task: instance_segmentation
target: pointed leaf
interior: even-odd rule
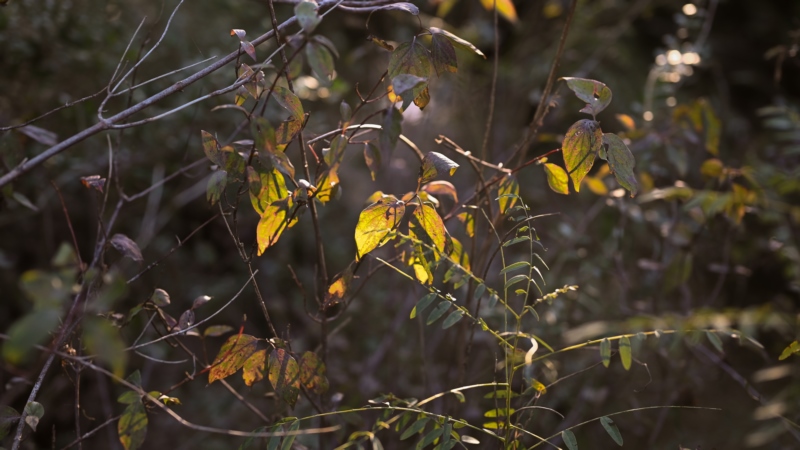
[[[800,353],[800,344],[798,341],[794,341],[784,349],[779,357],[779,360],[784,360],[788,358],[793,354],[797,354]]]
[[[339,166],[336,164],[323,172],[317,182],[317,190],[316,197],[321,203],[326,204],[336,196],[337,191],[339,184],[338,170]]]
[[[561,434],[563,440],[568,449],[569,450],[578,450],[577,440],[575,436],[572,431],[568,430],[563,430]]]
[[[464,314],[463,310],[457,309],[449,314],[447,318],[443,321],[442,325],[442,329],[446,329],[452,326],[458,322],[463,318]]]
[[[225,325],[213,325],[205,329],[203,335],[207,337],[218,337],[228,333],[234,330],[233,326]]]
[[[547,176],[548,185],[554,192],[567,195],[569,194],[569,179],[567,174],[562,167],[556,164],[546,163],[543,166]]]
[[[416,39],[411,42],[407,42],[399,45],[392,53],[388,67],[388,77],[392,79],[401,74],[408,74],[417,76],[426,79],[429,77],[431,69],[430,59],[428,50],[419,42]]]
[[[453,44],[453,45],[461,48],[475,53],[485,59],[486,59],[486,55],[471,43],[463,39],[448,31],[435,27],[431,27],[430,30],[432,34],[437,35],[442,35],[448,38]]]
[[[621,360],[624,367],[626,371],[630,369],[632,362],[632,353],[631,342],[627,336],[622,336],[619,341],[619,351]]]
[[[145,408],[141,400],[139,399],[126,407],[118,423],[118,431],[120,442],[126,450],[135,450],[141,447],[145,439],[147,430],[148,420]]]
[[[612,99],[612,92],[605,84],[595,80],[569,77],[561,78],[566,81],[568,86],[575,94],[579,99],[587,103],[586,107],[580,111],[594,116],[606,108]]]
[[[429,325],[437,321],[451,306],[450,302],[445,300],[440,303],[432,310],[427,319],[426,324]]]
[[[271,353],[269,359],[269,379],[278,397],[288,404],[290,407],[294,407],[298,397],[300,389],[300,370],[296,360],[287,352],[284,349],[278,348]]]
[[[349,290],[353,277],[353,269],[354,265],[350,264],[347,269],[337,276],[329,286],[326,292],[323,306],[327,308],[343,301]]]
[[[455,186],[451,182],[443,180],[436,180],[438,181],[433,181],[426,184],[422,187],[422,190],[430,194],[437,196],[447,196],[451,198],[456,205],[458,202],[458,197],[457,192]]]
[[[316,78],[324,85],[328,85],[333,78],[335,69],[333,57],[329,49],[324,45],[314,41],[310,41],[306,46],[305,53],[308,62]]]
[[[405,204],[397,199],[393,196],[387,196],[370,205],[361,212],[358,223],[355,230],[355,238],[357,249],[357,255],[359,259],[382,244],[384,239],[399,223],[405,212]]]
[[[417,314],[421,314],[437,297],[437,293],[429,293],[421,298],[412,310],[410,316],[411,320],[415,318]]]
[[[501,213],[505,214],[508,210],[514,206],[518,200],[517,196],[519,195],[519,185],[515,176],[509,175],[501,180],[498,186],[498,200]]]
[[[325,375],[326,371],[326,367],[324,363],[314,352],[306,352],[301,356],[300,367],[300,383],[308,390],[316,394],[324,394],[329,389],[329,383]]]
[[[616,425],[613,420],[608,417],[601,417],[600,422],[603,427],[612,438],[619,446],[623,446],[623,440],[621,435]]]
[[[330,150],[326,153],[324,157],[325,161],[328,166],[332,166],[336,164],[340,163],[344,156],[344,153],[348,143],[348,139],[345,135],[337,134],[331,141],[331,145]]]
[[[410,235],[414,238],[433,246],[441,253],[444,253],[447,242],[447,233],[443,222],[441,218],[434,208],[428,204],[421,204],[415,208],[414,212],[409,224]]]
[[[607,146],[606,151],[608,164],[610,169],[621,186],[622,186],[630,191],[631,197],[635,196],[638,190],[638,182],[633,170],[635,164],[635,160],[630,150],[621,138],[615,134],[609,133],[603,134],[603,144]]]
[[[454,46],[450,40],[442,33],[432,33],[431,52],[431,59],[435,70],[438,77],[445,72],[457,72],[457,60]]]
[[[498,273],[503,274],[504,274],[508,272],[522,268],[529,268],[531,264],[529,262],[525,261],[520,261],[514,263],[507,266]]]
[[[568,130],[562,145],[562,151],[567,171],[571,178],[576,192],[579,192],[581,182],[591,169],[597,154],[602,147],[602,132],[597,122],[589,119],[583,119],[572,125]]]
[[[35,432],[40,419],[44,416],[45,411],[43,406],[40,402],[30,401],[25,406],[24,411],[27,415],[25,419],[25,423]]]
[[[600,353],[603,364],[606,368],[609,367],[611,355],[611,345],[608,339],[604,338],[600,344]]]
[[[259,350],[254,353],[248,358],[245,361],[243,365],[243,371],[242,375],[244,381],[247,386],[251,386],[255,383],[263,379],[266,365],[266,350]]]
[[[304,111],[300,99],[292,92],[288,89],[281,86],[275,86],[274,91],[275,98],[281,106],[289,112],[294,118],[300,119],[304,116]]]
[[[293,204],[290,196],[286,198],[272,202],[265,210],[257,226],[258,255],[263,254],[266,249],[277,243],[282,233],[287,227],[291,226],[293,222],[297,220],[296,217],[289,222],[292,212]]]
[[[111,237],[110,242],[113,246],[125,256],[137,262],[142,262],[143,258],[140,250],[137,244],[127,236],[118,233]]]
[[[275,168],[265,171],[257,171],[251,167],[248,167],[248,181],[250,185],[249,193],[252,205],[256,212],[263,217],[271,204],[288,196],[288,192],[285,183],[284,176]]]
[[[418,183],[420,186],[432,181],[436,178],[446,176],[452,176],[455,172],[459,165],[439,152],[428,152],[423,159],[418,178]]]
[[[496,5],[497,11],[500,15],[508,20],[513,23],[516,23],[518,19],[515,7],[512,0],[480,0],[486,10],[491,11]]]
[[[245,363],[257,350],[257,338],[250,335],[234,335],[227,339],[219,351],[215,359],[209,372],[209,384],[217,380],[226,378],[242,368]]]

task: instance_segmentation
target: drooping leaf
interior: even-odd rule
[[[414,423],[401,434],[400,439],[404,440],[409,438],[416,434],[420,433],[425,427],[430,420],[428,417],[422,417],[414,422]]]
[[[352,112],[353,112],[351,107],[346,101],[342,100],[340,104],[340,109],[339,109],[342,122],[346,123],[350,120],[352,116]]]
[[[326,204],[336,196],[339,183],[338,171],[339,165],[335,164],[327,170],[323,172],[317,182],[317,190],[316,197],[321,203]]]
[[[586,176],[590,170],[598,153],[602,146],[602,139],[603,135],[598,123],[589,119],[583,119],[572,125],[568,130],[562,145],[562,151],[567,171],[573,182],[573,186],[576,192],[579,192],[582,179]]]
[[[364,144],[364,156],[365,162],[370,172],[373,181],[375,181],[379,169],[381,165],[381,156],[379,148],[375,144],[370,141]]]
[[[287,197],[288,193],[285,183],[284,177],[277,169],[273,168],[267,171],[260,170],[258,171],[249,166],[248,175],[248,181],[250,185],[249,193],[252,205],[255,211],[262,217],[265,215],[268,208],[272,203]]]
[[[237,371],[242,368],[245,363],[257,350],[257,338],[250,335],[241,334],[229,337],[220,349],[215,359],[209,372],[209,384],[217,380],[223,379],[233,374]]]
[[[357,258],[359,259],[374,249],[380,246],[385,238],[399,223],[405,212],[405,204],[393,196],[387,196],[370,205],[361,212],[355,231],[355,238],[357,249]]]
[[[431,59],[435,71],[438,77],[445,72],[457,72],[457,60],[454,46],[448,37],[442,33],[432,33]]]
[[[326,291],[323,307],[329,307],[343,301],[349,290],[353,277],[353,272],[354,264],[350,264],[346,269],[333,280]]]
[[[292,117],[300,119],[304,116],[304,111],[300,99],[290,90],[281,86],[275,86],[273,93],[278,103],[292,115]]]
[[[443,180],[436,180],[438,181],[433,181],[426,184],[422,187],[422,190],[430,194],[438,196],[447,196],[451,198],[456,205],[458,202],[458,197],[457,192],[455,186],[451,182]]]
[[[43,406],[40,402],[32,401],[25,405],[24,411],[27,415],[25,419],[25,423],[35,432],[38,424],[40,420],[44,415],[45,411]]]
[[[498,203],[499,201],[500,212],[504,214],[516,204],[518,200],[519,190],[519,185],[515,176],[510,175],[503,178],[498,185]]]
[[[266,118],[257,115],[251,122],[251,132],[256,150],[263,152],[273,153],[277,151],[277,143],[275,131],[272,125]]]
[[[204,305],[213,299],[213,297],[206,295],[202,295],[198,296],[193,300],[191,309],[193,310],[198,308]]]
[[[427,294],[421,298],[412,310],[409,318],[414,319],[418,314],[422,314],[423,311],[437,298],[437,294],[432,292],[432,293]]]
[[[464,225],[468,236],[473,237],[475,232],[475,215],[471,212],[461,212],[457,217]]]
[[[408,2],[397,2],[381,6],[376,9],[385,10],[396,10],[403,11],[416,16],[419,15],[419,8],[412,3]]]
[[[606,151],[608,164],[610,169],[621,186],[629,190],[632,198],[638,191],[638,182],[633,169],[635,165],[635,160],[630,150],[621,138],[615,134],[609,133],[603,134],[603,145],[607,146]]]
[[[433,443],[438,439],[439,439],[443,432],[443,428],[437,427],[432,430],[426,434],[424,438],[418,442],[415,448],[417,450],[422,450],[427,446]]]
[[[318,13],[318,6],[316,2],[306,1],[302,1],[296,5],[294,11],[298,21],[303,30],[307,35],[312,33],[321,20]]]
[[[145,439],[148,422],[146,411],[141,399],[137,399],[126,407],[118,423],[118,429],[119,439],[125,450],[135,450],[141,447]]]
[[[575,436],[572,431],[568,430],[563,430],[561,434],[563,440],[568,449],[569,450],[578,450],[577,440]]]
[[[609,340],[604,338],[600,344],[600,353],[603,364],[606,368],[609,367],[611,355],[611,345]]]
[[[442,325],[442,329],[446,329],[452,326],[458,322],[462,319],[464,314],[462,310],[458,309],[449,314],[447,318],[443,321]]]
[[[447,244],[447,232],[441,218],[434,208],[428,204],[424,203],[415,208],[409,224],[410,235],[414,238],[419,240],[429,245],[434,246],[439,253],[445,253],[445,248]]]
[[[712,331],[706,331],[705,333],[707,338],[711,343],[720,353],[724,353],[724,349],[722,341],[716,333]]]
[[[170,296],[164,289],[156,288],[150,300],[157,306],[162,307],[168,306],[170,303]]]
[[[236,36],[240,40],[240,44],[243,51],[255,61],[257,60],[255,49],[252,43],[245,39],[246,34],[245,30],[239,29],[232,29],[230,33],[231,36]]]
[[[422,44],[415,39],[411,41],[401,44],[393,51],[389,61],[388,70],[389,79],[394,80],[398,75],[405,74],[416,76],[426,80],[430,77],[431,69],[430,53]],[[410,102],[418,97],[426,87],[425,85],[418,85],[411,91],[411,95],[404,95],[404,110]]]
[[[313,352],[305,352],[302,356],[300,362],[300,383],[308,390],[314,393],[322,395],[329,389],[329,383],[325,375],[326,371],[326,367],[323,361]]]
[[[324,45],[315,41],[311,41],[306,45],[305,54],[308,62],[316,78],[324,85],[328,86],[333,78],[335,70],[333,56],[328,48]]]
[[[433,35],[442,35],[446,37],[451,41],[454,46],[473,52],[478,55],[485,59],[486,59],[486,55],[473,45],[473,44],[446,30],[434,27],[432,27],[429,29]]]
[[[84,328],[83,341],[88,351],[92,354],[97,355],[98,359],[111,367],[113,373],[121,378],[124,373],[128,354],[125,350],[126,346],[120,335],[119,331],[106,320],[98,318],[91,318],[84,321]]]
[[[595,116],[607,107],[612,98],[612,91],[603,83],[590,79],[567,77],[561,78],[566,81],[568,86],[575,94],[580,99],[588,104],[580,111]]]
[[[266,365],[266,350],[258,350],[245,360],[243,367],[242,377],[247,386],[251,386],[255,383],[263,379]]]
[[[269,359],[269,379],[278,397],[288,404],[290,407],[294,407],[298,397],[300,389],[300,370],[296,360],[287,352],[284,349],[278,348],[271,353]]]
[[[605,416],[600,418],[600,422],[603,427],[606,431],[619,446],[623,446],[623,440],[621,435],[616,425],[613,420]]]
[[[224,170],[216,170],[209,179],[207,187],[207,201],[213,206],[218,202],[225,189],[227,182],[227,172]]]
[[[626,371],[630,369],[632,362],[632,353],[631,342],[627,336],[622,336],[619,341],[619,351],[621,360],[624,367]]]
[[[439,177],[448,176],[452,176],[455,172],[459,165],[439,152],[428,152],[423,159],[418,178],[418,185],[421,186]]]
[[[446,311],[450,309],[451,303],[446,300],[441,302],[432,310],[427,319],[426,324],[429,325],[437,321],[441,317],[443,316]]]
[[[479,445],[480,441],[477,439],[473,437],[466,435],[462,435],[461,437],[461,441],[466,444],[475,445]]]
[[[302,105],[299,98],[289,90],[280,86],[276,86],[274,91],[275,97],[279,104],[292,115],[289,119],[281,123],[275,131],[275,139],[277,144],[288,144],[301,130],[304,123],[304,113]],[[273,155],[283,154],[283,151],[277,150],[270,153]],[[295,171],[292,169],[291,177]]]
[[[554,192],[567,195],[569,194],[569,179],[567,174],[562,167],[556,164],[546,163],[543,166],[547,176],[548,185]]]
[[[800,342],[794,341],[784,349],[779,357],[779,360],[784,360],[788,358],[793,354],[800,354]]]
[[[284,230],[295,222],[298,218],[291,219],[293,204],[290,196],[282,199],[272,202],[265,210],[257,226],[258,255],[263,254],[265,250],[276,243]]]
[[[43,309],[39,310],[35,310],[13,323],[7,332],[8,338],[3,344],[2,354],[5,360],[12,364],[19,364],[25,361],[28,357],[30,352],[35,345],[42,344],[52,331],[54,331],[60,322],[60,311],[55,309]]]
[[[231,326],[227,325],[214,325],[207,327],[204,331],[203,335],[206,337],[218,337],[228,333],[235,329]]]
[[[325,161],[328,166],[332,166],[340,163],[344,155],[345,150],[348,143],[347,136],[341,134],[337,134],[331,141],[331,145],[330,150],[326,153],[324,157]]]
[[[109,241],[114,248],[115,248],[126,257],[138,262],[142,262],[143,258],[140,250],[137,244],[130,238],[123,234],[118,233],[113,235]]]
[[[412,257],[410,258],[409,263],[414,271],[416,279],[424,285],[432,285],[434,277],[433,272],[435,268],[436,261],[430,257],[432,252],[423,248],[422,244],[415,244],[413,247]]]
[[[403,118],[402,113],[392,105],[385,111],[382,123],[382,131],[380,137],[380,148],[382,152],[389,154],[394,150],[400,135],[402,126],[401,126]]]
[[[180,315],[178,329],[182,330],[186,330],[195,323],[195,315],[192,309],[190,309],[185,311]]]
[[[416,97],[413,101],[416,106],[421,110],[422,110],[429,104],[430,100],[430,95],[428,86],[425,86]]]
[[[469,257],[460,241],[451,237],[450,240],[452,244],[448,256],[453,263],[445,274],[443,280],[446,284],[452,280],[450,279],[456,279],[456,289],[462,285],[458,281],[462,274],[470,270]]]
[[[491,11],[496,5],[497,11],[500,15],[508,20],[513,23],[516,23],[518,20],[517,13],[512,0],[480,0],[486,10]]]

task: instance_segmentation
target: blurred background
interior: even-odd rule
[[[596,348],[555,355],[536,369],[536,378],[549,387],[537,402],[566,416],[536,411],[527,428],[545,437],[567,426],[613,412],[653,405],[714,406],[722,411],[653,410],[614,417],[629,447],[657,449],[800,448],[800,431],[788,421],[800,420],[800,369],[796,354],[779,362],[781,351],[798,337],[800,313],[800,3],[777,0],[600,0],[578,2],[557,75],[597,79],[614,91],[612,104],[597,117],[604,131],[623,135],[634,154],[642,192],[631,199],[599,160],[580,192],[565,197],[549,190],[543,169],[534,164],[517,173],[522,198],[534,214],[558,213],[533,222],[543,247],[545,293],[568,284],[580,289],[537,308],[540,318],[526,329],[556,348],[615,334],[663,329],[739,330],[721,334],[723,353],[702,334],[653,335],[638,344],[632,369],[602,367]],[[356,86],[366,94],[386,69],[389,53],[366,39],[371,34],[393,43],[406,42],[423,27],[445,28],[478,46],[488,59],[458,50],[458,73],[433,77],[430,103],[422,112],[413,105],[404,112],[403,133],[425,151],[442,151],[461,165],[452,180],[462,200],[472,195],[477,178],[466,161],[435,143],[442,134],[476,155],[482,147],[490,105],[494,57],[498,57],[496,104],[486,158],[493,163],[505,161],[520,142],[539,102],[570,4],[567,0],[517,0],[515,16],[498,17],[499,54],[494,51],[494,15],[479,0],[416,0],[420,19],[401,12],[375,13],[365,29],[366,15],[334,10],[316,29],[338,48],[335,80],[323,87],[305,66],[295,85],[310,117],[305,133],[310,137],[338,128],[340,102],[357,103]],[[204,157],[199,130],[246,140],[248,133],[234,134],[242,118],[235,110],[211,108],[234,101],[232,93],[190,106],[158,122],[86,139],[5,188],[0,206],[0,330],[6,330],[33,307],[19,286],[23,272],[51,270],[60,245],[73,242],[53,182],[62,192],[84,262],[92,257],[104,195],[81,185],[80,177],[108,174],[109,144],[117,160],[105,220],[119,197],[116,183],[130,196]],[[175,1],[9,0],[0,11],[0,127],[23,123],[60,105],[103,91],[120,60],[129,65],[158,40]],[[379,270],[330,326],[327,374],[339,409],[358,407],[383,394],[419,398],[456,387],[501,379],[502,355],[493,338],[478,331],[467,361],[459,351],[470,334],[464,325],[443,331],[407,317],[425,290],[389,270]],[[249,277],[223,221],[217,218],[157,266],[137,279],[107,309],[125,314],[159,287],[170,293],[175,318],[199,295],[212,295],[217,307],[236,293]],[[201,163],[122,209],[113,232],[128,235],[143,251],[142,265],[110,251],[104,263],[129,280],[218,212],[204,198],[211,164]],[[252,39],[272,28],[266,2],[227,1],[183,3],[161,45],[135,74],[137,82],[237,49],[231,28],[244,29]],[[279,336],[291,341],[294,351],[314,350],[319,344],[319,325],[308,317],[297,281],[313,293],[316,252],[308,213],[253,265]],[[341,197],[319,208],[329,273],[344,271],[356,252],[353,231],[366,199],[377,190],[399,196],[415,188],[418,161],[401,142],[392,154],[383,154],[378,178],[373,182],[359,146],[349,146],[341,173]],[[101,95],[36,121],[39,128],[0,133],[3,172],[96,122]],[[219,384],[201,381],[186,384],[169,394],[182,399],[176,410],[192,422],[249,431],[264,423]],[[22,448],[61,448],[74,440],[73,381],[66,366],[52,369],[38,398],[47,410],[37,431]],[[236,448],[243,440],[188,430],[161,413],[152,412],[145,448]],[[561,82],[556,85],[553,105],[524,161],[556,148],[583,105]],[[115,400],[125,389],[85,371],[82,394],[84,432],[123,410]],[[0,403],[21,410],[45,356],[37,353],[22,364],[0,364]],[[272,338],[250,287],[211,323],[239,326],[246,314],[245,331],[261,338]],[[132,355],[125,373],[140,369],[147,390],[164,390],[181,380],[192,364],[166,365]],[[236,80],[231,65],[133,117],[138,120],[165,111]],[[431,409],[479,423],[494,402],[468,390],[466,403],[439,401]],[[106,117],[194,72],[194,68],[155,82],[107,104]],[[234,376],[229,382],[271,417],[281,414],[265,382],[248,389]],[[581,448],[611,448],[612,442],[597,423],[575,430]],[[353,415],[325,445],[345,441],[350,432],[371,428],[376,414]],[[84,441],[87,448],[121,448],[113,425]],[[244,207],[237,226],[246,245],[255,239],[256,214]],[[132,343],[146,322],[139,315],[119,330],[125,342]],[[179,348],[152,346],[150,356],[171,360],[184,358]],[[394,431],[379,435],[387,448],[405,448]],[[500,264],[494,263],[486,284],[501,289]],[[462,242],[467,241],[463,225],[452,219],[446,226]],[[208,337],[205,344],[212,357],[225,339]],[[292,5],[276,4],[279,22],[292,15]],[[291,415],[301,417],[314,412],[302,399]],[[386,99],[367,106],[358,118],[387,107]],[[256,48],[260,59],[275,50],[272,41]],[[526,252],[509,248],[508,261],[526,259]],[[296,443],[317,449],[317,438],[300,438]],[[296,143],[286,153],[300,167]],[[142,20],[143,24],[126,54],[126,45]],[[499,311],[481,312],[497,323]],[[215,309],[198,309],[198,320]],[[443,200],[442,214],[453,205]],[[453,294],[465,298],[465,286]]]

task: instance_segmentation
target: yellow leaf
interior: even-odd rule
[[[264,376],[266,357],[266,350],[259,350],[253,354],[244,362],[242,375],[244,381],[247,386],[251,386],[256,382],[260,381]]]
[[[491,11],[496,3],[497,10],[500,15],[508,20],[513,23],[516,23],[518,19],[515,7],[514,6],[512,0],[481,0],[484,7],[487,11]]]

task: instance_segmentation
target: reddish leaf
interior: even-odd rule
[[[438,76],[445,72],[457,72],[457,61],[455,49],[452,43],[444,34],[438,33],[432,33],[432,40],[431,57],[434,68]]]
[[[118,423],[118,429],[119,439],[125,450],[135,450],[141,447],[145,439],[148,420],[145,407],[139,398],[126,407]]]
[[[275,244],[284,230],[297,220],[296,216],[290,223],[289,221],[293,204],[290,196],[286,198],[272,202],[265,210],[264,214],[258,224],[257,229],[258,254],[259,256],[269,247]]]
[[[330,50],[324,45],[318,42],[312,41],[307,44],[305,53],[308,63],[317,79],[324,85],[328,85],[333,78],[335,68],[332,54]]]
[[[562,144],[562,151],[567,171],[572,181],[576,192],[580,191],[580,185],[582,180],[590,170],[593,165],[597,154],[602,147],[602,142],[603,134],[597,122],[589,119],[585,119],[577,122],[569,128]]]
[[[256,352],[257,338],[249,335],[241,335],[231,336],[223,345],[219,351],[215,359],[209,372],[209,384],[217,380],[226,378],[242,368],[246,360]]]
[[[97,190],[102,193],[105,185],[106,179],[101,177],[100,175],[90,175],[92,176],[81,177],[80,180],[84,187],[88,189],[92,188]]]

